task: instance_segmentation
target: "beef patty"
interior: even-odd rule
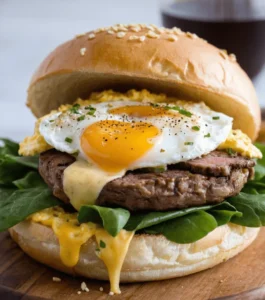
[[[116,179],[106,184],[102,190],[96,202],[97,205],[115,207],[124,207],[131,211],[142,211],[146,210],[157,211],[162,211],[174,209],[178,209],[222,202],[225,198],[233,196],[239,193],[249,178],[253,176],[254,172],[253,168],[256,163],[252,160],[238,155],[230,156],[225,152],[221,151],[214,151],[203,157],[170,166],[169,170],[160,173],[136,171],[129,172],[121,178]],[[70,201],[63,190],[63,173],[66,167],[74,162],[75,158],[68,154],[53,149],[45,152],[40,155],[39,166],[39,172],[45,181],[53,191],[53,194],[58,198],[67,203]]]

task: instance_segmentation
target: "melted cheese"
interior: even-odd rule
[[[86,161],[81,160],[75,162],[66,168],[64,172],[64,178],[63,183],[64,191],[69,198],[71,203],[75,209],[79,210],[82,205],[87,205],[94,204],[99,194],[104,186],[110,181],[116,178],[124,176],[124,171],[113,174],[108,173],[94,166],[92,166]]]
[[[102,259],[108,271],[111,288],[112,293],[120,293],[119,285],[121,269],[131,241],[135,233],[122,230],[115,238],[108,234],[104,229],[93,223],[84,223],[80,225],[78,222],[76,213],[66,213],[60,208],[50,208],[31,215],[30,220],[52,228],[59,241],[60,249],[60,256],[63,263],[69,267],[73,267],[78,263],[81,246],[87,242],[92,236],[95,236],[98,245],[99,251],[97,254],[100,259]]]
[[[222,150],[223,149],[227,149],[229,148],[235,151],[243,156],[251,158],[262,158],[262,154],[260,150],[252,144],[252,142],[250,138],[240,130],[232,130],[226,140],[226,141],[219,145],[218,149]]]
[[[101,246],[102,242],[104,246],[100,247],[100,251],[98,255],[100,259],[102,259],[106,266],[109,274],[111,286],[111,290],[115,293],[120,293],[119,285],[119,281],[121,269],[131,240],[133,238],[134,232],[129,232],[125,230],[121,230],[119,234],[115,237],[113,237],[107,233],[104,229],[97,229],[96,234],[97,243]]]

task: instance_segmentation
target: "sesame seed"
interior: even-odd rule
[[[236,62],[237,60],[236,55],[232,53],[229,55],[229,57],[232,62]]]
[[[220,50],[219,53],[225,60],[227,57],[227,55],[225,51],[224,50]]]
[[[77,38],[81,37],[85,35],[85,33],[80,33],[82,34],[77,34],[76,37]]]
[[[80,53],[83,57],[84,56],[86,52],[86,48],[82,48],[80,49]]]
[[[146,35],[147,37],[152,38],[157,38],[160,36],[153,31],[148,31],[148,33]]]
[[[142,42],[147,38],[144,36],[140,36],[139,40],[141,41],[139,42]]]
[[[131,27],[130,29],[132,30],[130,31],[137,32],[141,31],[141,28],[139,27]]]
[[[103,287],[101,287],[98,289],[102,292],[103,291]]]
[[[140,38],[138,36],[134,35],[133,35],[129,37],[129,40],[138,40]]]
[[[124,32],[120,32],[122,31],[118,32],[116,36],[118,37],[116,38],[122,38],[127,34]]]
[[[53,277],[52,280],[55,282],[61,282],[61,278],[57,277]]]
[[[116,26],[112,26],[111,29],[116,32],[120,29]]]
[[[97,29],[96,28],[95,33],[99,33],[105,31],[106,28],[102,27]]]
[[[94,39],[95,38],[95,34],[93,33],[89,34],[88,37],[89,41],[90,39]]]
[[[112,292],[109,292],[109,295],[112,296],[114,295],[114,292],[110,291]]]
[[[86,286],[85,291],[88,292],[89,292],[89,290]]]
[[[148,29],[152,31],[154,31],[154,27],[150,25],[146,27]]]
[[[110,30],[108,30],[107,33],[110,34],[114,34],[114,31]]]
[[[173,26],[172,31],[176,34],[183,34],[182,30],[180,28],[174,27]]]
[[[192,39],[194,39],[198,37],[197,35],[189,32],[186,33],[187,37],[188,37]]]
[[[81,291],[78,291],[77,294],[80,295],[81,293]]]
[[[179,39],[175,36],[172,35],[168,36],[167,40],[168,39],[170,41],[176,41]]]
[[[128,31],[128,29],[126,27],[122,26],[120,28],[119,26],[119,31]]]
[[[161,33],[165,33],[165,30],[162,28],[156,28],[156,31],[161,34]]]

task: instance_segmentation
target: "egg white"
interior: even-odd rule
[[[148,152],[128,166],[127,170],[131,170],[146,167],[152,167],[177,163],[200,157],[216,149],[220,144],[226,140],[232,128],[232,118],[209,109],[204,103],[185,103],[180,105],[186,110],[192,113],[191,117],[185,116],[176,112],[176,118],[172,119],[172,116],[165,115],[161,118],[156,116],[149,116],[144,118],[144,122],[148,122],[160,129],[161,134],[153,140],[154,146]],[[66,152],[71,154],[78,153],[79,158],[86,160],[92,164],[94,163],[84,152],[80,144],[81,136],[84,130],[93,123],[103,120],[108,120],[125,121],[130,122],[143,120],[143,118],[131,117],[122,115],[112,114],[108,112],[110,108],[138,105],[147,105],[146,103],[142,103],[130,101],[117,101],[109,103],[107,102],[94,104],[93,106],[96,110],[93,116],[86,115],[87,111],[83,105],[78,108],[78,114],[74,114],[69,111],[62,113],[61,112],[52,114],[43,119],[39,126],[40,133],[49,144],[59,151]],[[85,119],[80,121],[77,120],[81,115],[85,115]],[[159,105],[175,105],[177,104],[161,103]],[[192,129],[192,127],[198,127],[199,131]],[[71,139],[71,143],[66,141],[67,137]]]

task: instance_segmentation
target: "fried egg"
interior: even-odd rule
[[[76,104],[66,111],[50,114],[40,122],[39,129],[40,133],[48,144],[60,151],[73,154],[102,170],[109,173],[116,173],[125,170],[131,170],[148,167],[153,167],[172,164],[196,158],[215,150],[218,146],[226,140],[232,128],[232,118],[209,109],[204,103],[194,103],[181,101],[172,103],[144,103],[132,101],[116,101],[114,102],[105,102],[84,106]]]

